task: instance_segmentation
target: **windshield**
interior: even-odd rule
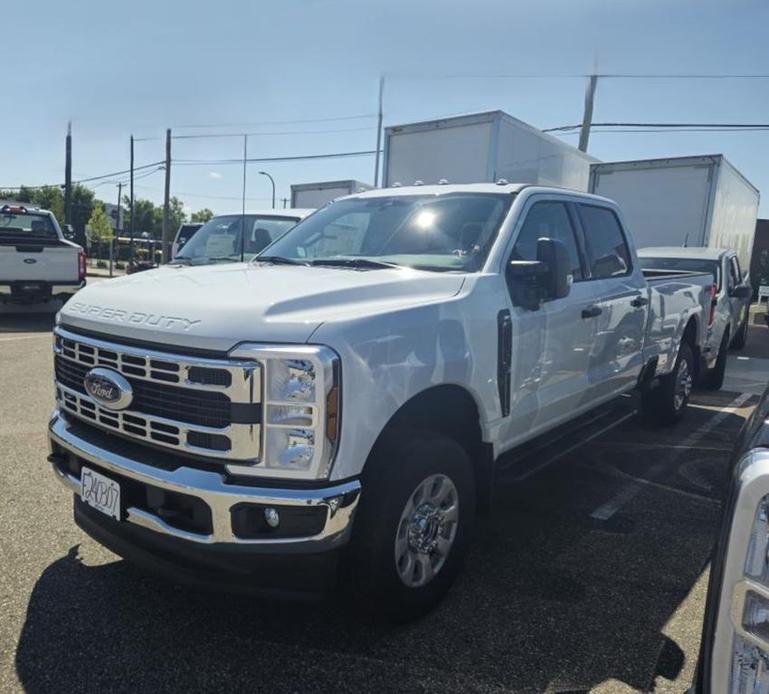
[[[441,195],[422,195],[352,198],[332,203],[301,222],[293,230],[271,245],[263,255],[315,264],[342,259],[362,259],[437,271],[476,271],[481,268],[513,199],[513,195],[497,193],[452,193]]]
[[[295,225],[298,219],[294,217],[288,217],[249,214],[245,215],[225,215],[214,217],[196,231],[176,257],[176,261],[186,261],[194,265],[222,262],[237,262],[241,260],[241,247],[242,229],[246,229],[245,239],[242,247],[244,260],[249,260]]]
[[[0,241],[22,242],[58,240],[58,236],[52,220],[48,214],[0,212]]]
[[[709,273],[713,275],[714,281],[720,291],[720,274],[718,261],[701,259],[681,258],[642,257],[639,259],[642,269],[679,270],[684,271]]]

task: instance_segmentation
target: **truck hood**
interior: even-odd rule
[[[348,319],[446,299],[456,294],[462,286],[464,275],[404,269],[355,270],[344,268],[270,266],[239,264],[199,267],[163,268],[91,284],[76,294],[61,310],[61,325],[102,334],[173,346],[224,351],[243,341],[304,343],[324,321]]]

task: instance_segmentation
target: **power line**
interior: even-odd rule
[[[171,139],[178,140],[188,139],[225,138],[230,138],[234,137],[241,138],[245,135],[250,136],[268,136],[317,134],[340,133],[370,131],[376,126],[366,126],[368,127],[337,129],[293,131],[254,132],[244,133],[215,133],[182,135],[174,135]]]
[[[93,177],[80,179],[74,183],[85,183],[97,180],[130,174],[131,169],[124,170]],[[150,164],[134,167],[134,172],[160,165],[165,163],[163,161],[159,161]]]
[[[256,163],[316,160],[334,158],[346,158],[364,156],[370,156],[376,154],[376,150],[365,150],[359,151],[335,153],[289,156],[257,158],[247,158],[246,163]],[[177,159],[172,162],[176,165],[216,165],[239,164],[243,163],[243,158],[237,159],[222,159],[216,160],[194,159]]]
[[[593,76],[604,79],[744,79],[769,79],[769,74],[763,73],[611,73],[565,73],[559,74],[545,73],[455,73],[453,74],[417,75],[409,74],[388,74],[388,77],[394,77],[404,79],[433,79],[437,80],[446,79],[584,79]]]
[[[323,118],[288,120],[279,120],[241,123],[197,124],[178,125],[172,127],[179,128],[221,128],[244,127],[255,127],[266,125],[279,125],[328,122],[358,120],[369,118],[376,118],[378,114],[362,114],[357,115]]]
[[[242,196],[225,196],[194,193],[179,191],[174,191],[176,196],[184,196],[196,198],[204,198],[218,200],[234,200],[238,201],[242,200]],[[247,197],[246,200],[253,201],[268,201],[272,199],[269,197]],[[162,192],[157,189],[149,186],[140,185],[136,187],[155,192]]]
[[[626,122],[605,122],[603,123],[593,123],[591,127],[618,128],[616,127],[629,128],[661,128],[673,130],[698,129],[705,131],[713,129],[730,130],[760,130],[769,129],[769,124],[765,123],[744,123],[740,124],[728,123],[648,123]],[[543,132],[563,132],[581,129],[582,124],[576,124],[543,129]]]

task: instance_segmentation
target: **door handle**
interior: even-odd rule
[[[630,302],[632,307],[638,308],[642,307],[648,304],[649,300],[645,297],[639,296],[634,299]]]
[[[602,307],[595,305],[589,307],[582,310],[581,315],[583,319],[593,318],[599,316],[602,312]]]

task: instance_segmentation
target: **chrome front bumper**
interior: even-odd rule
[[[95,445],[73,432],[64,414],[56,409],[49,423],[49,434],[52,454],[57,446],[106,472],[112,472],[150,486],[199,498],[211,509],[212,531],[209,535],[177,529],[158,516],[136,507],[125,508],[124,521],[169,537],[209,545],[220,543],[260,546],[266,552],[271,547],[276,551],[284,552],[319,551],[339,547],[347,542],[360,494],[360,483],[356,480],[317,489],[259,487],[225,483],[224,474],[187,467],[181,467],[174,470],[163,470]],[[312,536],[284,538],[240,538],[233,532],[231,509],[241,503],[273,506],[277,508],[323,506],[326,510],[326,520],[322,531]],[[80,480],[53,462],[53,468],[58,478],[76,494],[80,493]]]

